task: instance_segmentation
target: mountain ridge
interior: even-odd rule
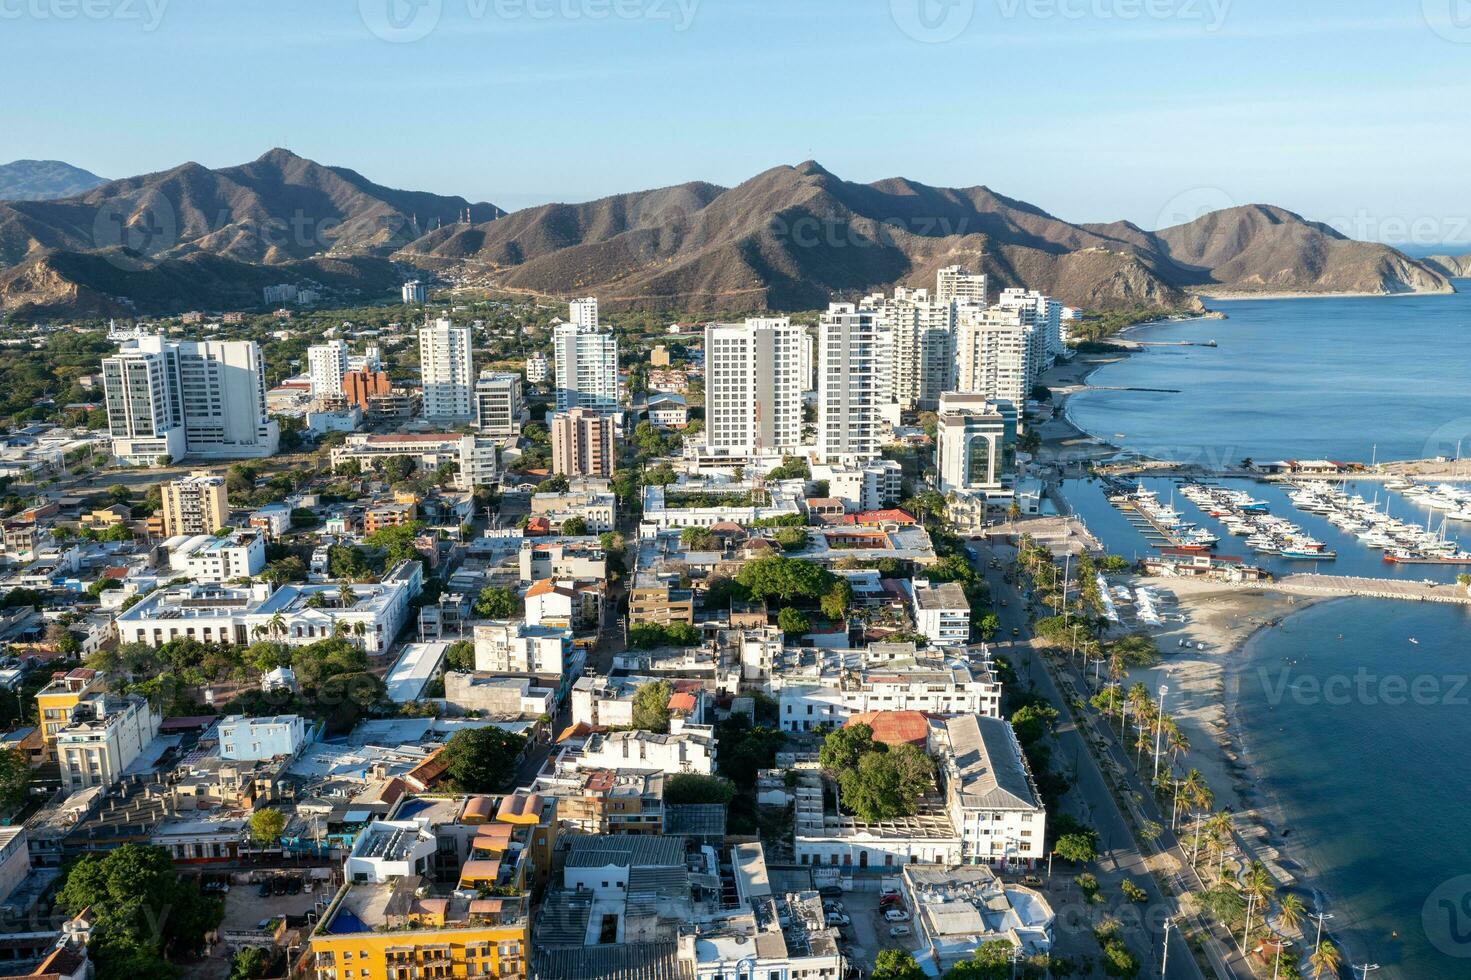
[[[167,170],[111,181],[69,198],[0,204],[0,309],[63,312],[111,302],[148,310],[241,301],[268,270],[304,263],[361,258],[383,259],[516,293],[556,298],[597,293],[606,307],[700,313],[811,309],[900,285],[930,286],[938,269],[956,263],[988,273],[993,289],[1020,286],[1047,291],[1069,305],[1090,309],[1198,310],[1199,296],[1217,294],[1438,292],[1452,290],[1445,271],[1381,245],[1351,241],[1330,228],[1269,204],[1216,211],[1172,228],[1147,231],[1128,221],[1077,224],[982,185],[940,188],[899,176],[863,184],[844,180],[813,160],[772,167],[732,187],[697,181],[572,203],[553,203],[508,213],[488,203],[385,187],[348,168],[326,166],[277,148],[245,164],[212,170],[190,161]],[[193,268],[211,289],[192,289],[181,279]],[[142,278],[137,284],[107,273],[119,264]]]
[[[84,169],[61,160],[41,160],[21,159],[0,165],[0,201],[15,200],[51,200],[80,194],[104,183],[106,179]]]

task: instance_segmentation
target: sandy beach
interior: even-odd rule
[[[1253,791],[1244,748],[1230,716],[1231,697],[1228,689],[1241,648],[1254,633],[1321,600],[1274,593],[1243,586],[1186,579],[1141,578],[1120,580],[1132,585],[1145,584],[1166,596],[1173,596],[1177,604],[1166,602],[1167,622],[1153,631],[1163,657],[1158,667],[1130,671],[1129,684],[1139,680],[1156,692],[1161,683],[1169,687],[1165,710],[1179,722],[1191,744],[1187,765],[1200,769],[1216,795],[1217,809],[1227,807],[1237,812],[1249,812],[1261,803]],[[1189,650],[1180,646],[1181,639],[1191,644]]]

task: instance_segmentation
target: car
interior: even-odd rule
[[[264,931],[270,928],[276,920],[275,916],[263,919],[258,922],[256,927],[258,931]]]
[[[1007,599],[1003,598],[999,600],[1002,607],[1007,607],[1008,603]]]
[[[901,903],[900,898],[894,895],[882,896],[879,901],[879,910],[882,911],[887,908],[899,907]]]
[[[851,921],[847,915],[839,913],[828,913],[826,916],[826,924],[829,926],[840,926],[849,925]]]
[[[823,903],[825,913],[841,913],[846,910],[841,902],[834,900],[825,900]]]
[[[1013,627],[1011,631],[1011,635],[1015,638],[1020,636],[1020,632],[1019,628]]]
[[[288,895],[297,895],[301,893],[302,889],[302,883],[300,878],[294,875],[286,878],[286,887]]]
[[[275,896],[283,896],[287,894],[287,880],[283,877],[277,877],[272,879],[271,883],[271,893]]]
[[[893,885],[885,885],[880,887],[880,897],[899,897],[900,891],[898,887]]]
[[[269,897],[272,893],[272,882],[268,879],[263,881],[258,885],[257,894],[260,897]]]
[[[1041,887],[1044,883],[1040,876],[1028,874],[1021,879],[1022,884],[1032,887]]]
[[[910,915],[908,911],[900,908],[890,908],[884,912],[884,918],[890,922],[906,922],[910,920]]]
[[[825,885],[818,888],[819,895],[824,898],[840,898],[843,894],[843,890],[840,886],[834,885]]]
[[[891,938],[895,938],[906,937],[910,935],[912,931],[909,926],[901,925],[890,927],[888,933]]]

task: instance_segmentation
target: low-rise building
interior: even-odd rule
[[[177,536],[166,540],[163,545],[168,551],[170,568],[176,573],[197,582],[223,583],[239,578],[252,577],[261,573],[266,566],[266,552],[264,535],[253,530],[231,532],[225,536],[207,535]]]
[[[221,758],[234,761],[260,761],[283,757],[296,757],[307,740],[307,729],[305,721],[300,715],[283,715],[267,717],[250,717],[231,715],[218,722],[219,747]]]
[[[916,579],[911,584],[911,599],[916,632],[935,644],[942,646],[964,646],[970,641],[970,606],[963,587],[958,582],[944,582],[932,584],[928,580]]]
[[[780,725],[783,731],[798,732],[843,726],[852,715],[876,711],[912,710],[942,716],[969,714],[1000,718],[1001,686],[987,668],[963,664],[934,662],[872,666],[823,675],[815,682],[799,679],[793,683],[783,683],[779,692]]]
[[[937,761],[947,809],[962,840],[962,863],[986,863],[999,866],[1030,865],[1045,857],[1045,809],[1011,724],[999,718],[960,715],[931,722],[929,749]]]
[[[606,576],[606,556],[599,544],[589,539],[564,539],[551,541],[524,540],[518,556],[520,582],[527,583],[548,579],[580,581],[585,580],[603,580]]]
[[[162,719],[145,698],[134,695],[116,695],[103,692],[95,692],[82,698],[72,710],[69,723],[55,734],[55,743],[63,788],[70,792],[95,786],[111,787],[118,782],[129,765],[133,763],[158,733]]]
[[[579,518],[586,523],[588,534],[601,534],[616,529],[616,497],[610,490],[589,488],[585,490],[572,490],[560,493],[535,493],[530,500],[532,516],[544,519],[554,528],[560,528],[568,519]]]

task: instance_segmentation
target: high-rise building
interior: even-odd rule
[[[308,348],[308,363],[312,397],[316,399],[343,394],[343,378],[348,369],[348,351],[346,341],[332,340]]]
[[[750,457],[796,453],[800,447],[802,428],[802,393],[805,387],[801,372],[806,335],[802,327],[792,325],[787,317],[751,318],[743,324],[708,324],[705,335],[706,391],[706,446],[711,457]]]
[[[991,401],[985,395],[948,392],[941,396],[937,415],[936,460],[938,487],[941,493],[1002,490],[1014,463],[1017,411],[1012,403]]]
[[[401,293],[401,302],[406,305],[414,305],[423,304],[427,298],[427,290],[423,284],[416,280],[402,284]]]
[[[595,296],[572,300],[569,304],[569,322],[575,326],[595,329],[600,326],[598,301]]]
[[[616,411],[618,407],[618,344],[614,334],[601,332],[595,324],[573,322],[557,325],[554,336],[556,379],[555,410],[562,411],[581,407],[606,412]],[[594,316],[596,300],[583,300],[594,303]]]
[[[1036,374],[1034,340],[1034,331],[1029,318],[1021,309],[962,307],[958,309],[957,353],[958,369],[957,387],[959,391],[1009,402],[1020,410],[1024,405]]]
[[[942,268],[937,275],[936,301],[941,304],[954,302],[964,305],[977,305],[984,306],[986,302],[986,275],[969,272],[959,265]]]
[[[528,419],[528,414],[523,400],[521,378],[518,374],[504,372],[482,371],[475,383],[475,426],[483,433],[494,436],[508,436],[517,434]]]
[[[570,476],[611,477],[616,459],[613,418],[591,409],[579,408],[554,414],[551,427],[553,474]]]
[[[474,377],[471,352],[472,336],[470,326],[455,325],[448,319],[442,318],[422,327],[419,332],[421,373],[424,399],[423,412],[427,419],[448,423],[470,421],[474,414],[473,393]]]
[[[889,394],[902,410],[935,409],[941,392],[954,389],[956,303],[932,301],[928,290],[898,287],[891,299],[877,294],[865,298],[859,308],[873,310],[877,317],[881,343],[881,370],[887,374]]]
[[[211,535],[228,524],[228,495],[224,480],[206,473],[197,473],[183,479],[165,483],[161,487],[161,509],[165,537],[188,535]]]
[[[390,395],[392,391],[390,379],[384,371],[364,369],[349,371],[343,378],[342,385],[344,398],[347,405],[356,407],[365,412],[369,411],[371,399]]]
[[[879,339],[875,314],[848,303],[833,303],[820,320],[818,339],[818,457],[821,462],[856,462],[878,456],[881,419],[879,401],[881,392]]]
[[[1060,302],[1034,290],[1030,291],[1020,288],[1010,288],[1002,291],[997,305],[1005,309],[1017,309],[1029,318],[1034,329],[1033,338],[1033,358],[1036,371],[1040,372],[1051,367],[1057,357],[1064,352],[1062,332],[1062,314],[1064,307]]]
[[[108,420],[114,455],[127,462],[149,463],[164,455],[173,461],[187,454],[207,458],[267,457],[275,453],[279,440],[278,424],[267,415],[263,361],[255,341],[175,341],[157,335],[125,338],[116,354],[102,361]]]

